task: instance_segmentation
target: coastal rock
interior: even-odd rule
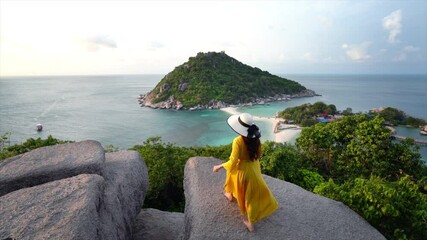
[[[184,107],[182,102],[172,96],[166,100],[153,104],[151,95],[141,95],[138,99],[140,106],[147,107],[155,109],[165,109],[188,110],[192,111],[194,110],[217,109],[225,108],[231,106],[246,106],[261,105],[272,102],[281,101],[288,101],[294,98],[320,96],[320,95],[311,90],[308,89],[296,94],[277,94],[273,96],[265,97],[251,98],[250,102],[241,103],[237,105],[231,104],[221,101],[215,99],[211,99],[208,104],[202,105],[199,104],[195,106],[191,107]]]
[[[101,174],[105,159],[104,154],[104,150],[99,142],[87,140],[82,142],[50,146],[36,149],[27,153],[16,156],[6,160],[0,163],[0,197],[10,192],[27,187],[31,187],[52,181],[70,177],[85,173],[90,174]]]
[[[220,160],[213,158],[194,157],[189,159],[185,167],[184,185],[186,201],[185,210],[185,222],[184,239],[258,239],[262,240],[275,239],[345,239],[385,239],[381,234],[360,216],[342,203],[309,192],[293,184],[266,176],[264,177],[270,189],[279,202],[280,207],[275,213],[255,224],[256,232],[252,234],[246,230],[241,220],[241,215],[236,202],[229,203],[222,195],[225,172],[213,173],[211,168],[216,164],[221,164]]]
[[[147,209],[142,209],[135,222],[133,238],[135,240],[141,240],[145,239],[156,240],[177,240],[182,239],[182,235],[184,227],[184,214],[177,212],[168,212],[162,211],[155,209],[149,208]]]
[[[74,177],[55,181],[29,188],[18,190],[0,197],[0,239],[26,239],[30,240],[37,239],[100,239],[99,233],[100,227],[98,212],[101,207],[101,198],[105,184],[104,180],[101,176],[92,174],[83,174]]]
[[[180,110],[184,107],[183,106],[182,102],[178,101],[177,101],[176,105],[176,109],[179,110]]]

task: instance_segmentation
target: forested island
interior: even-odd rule
[[[245,104],[253,104],[283,100],[289,100],[290,98],[301,97],[316,96],[315,92],[306,88],[297,82],[276,76],[269,73],[258,68],[249,66],[244,64],[222,52],[208,52],[206,53],[199,53],[194,57],[190,57],[188,61],[177,67],[163,78],[152,91],[140,96],[139,101],[142,106],[164,109],[183,109],[187,110],[202,109],[219,109],[230,105]]]
[[[351,108],[339,111],[334,104],[326,104],[322,102],[316,102],[313,104],[309,103],[303,104],[299,106],[286,108],[286,109],[277,113],[278,117],[289,120],[304,127],[311,126],[319,122],[319,120],[325,120],[324,122],[334,121],[338,117],[352,115],[354,114]],[[423,119],[413,117],[398,109],[391,107],[381,107],[370,110],[367,114],[371,116],[380,115],[385,120],[384,124],[390,126],[395,126],[400,125],[418,128],[427,125],[427,121]]]

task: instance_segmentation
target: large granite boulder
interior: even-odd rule
[[[132,239],[132,226],[142,206],[148,187],[148,173],[146,165],[136,151],[124,151],[104,154],[104,150],[98,142],[92,141],[79,142],[42,148],[5,160],[0,166],[0,187],[3,191],[0,201],[0,239]]]
[[[225,178],[225,171],[222,170],[218,173],[213,173],[212,169],[215,164],[221,164],[220,159],[196,157],[188,160],[185,167],[184,185],[186,201],[185,210],[185,222],[184,239],[258,239],[262,240],[275,239],[335,239],[339,240],[352,239],[385,239],[381,234],[360,216],[342,203],[309,192],[293,184],[263,175],[267,184],[280,204],[280,208],[275,213],[255,224],[255,233],[248,232],[241,221],[241,215],[236,202],[229,203],[223,195],[223,185]]]
[[[101,200],[105,185],[105,182],[101,176],[92,174],[82,174],[77,176],[15,191],[0,197],[0,239],[54,239],[99,239],[100,225],[98,214],[101,204]]]
[[[142,209],[136,219],[134,228],[133,233],[133,240],[142,240],[146,239],[155,240],[177,240],[182,239],[182,236],[184,228],[184,213],[178,212],[167,212],[158,210],[156,209],[149,208],[145,209]]]
[[[121,151],[120,152],[110,153],[106,153],[106,162],[103,174],[106,184],[105,190],[103,196],[100,211],[100,220],[102,224],[100,233],[101,239],[130,239],[132,235],[132,227],[134,222],[142,207],[148,187],[148,173],[146,165],[141,159],[137,151]]]
[[[36,149],[32,151],[16,156],[0,163],[0,196],[19,189],[39,185],[48,182],[75,176],[82,173],[93,174],[100,174],[105,161],[104,154],[104,150],[99,142],[89,140],[76,143],[55,145]]]

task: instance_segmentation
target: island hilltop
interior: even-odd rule
[[[231,105],[260,104],[273,101],[289,100],[290,98],[316,96],[315,92],[306,88],[297,82],[276,76],[269,73],[258,68],[249,66],[244,64],[222,52],[210,52],[206,53],[199,53],[194,57],[190,57],[188,61],[177,67],[160,81],[154,89],[146,94],[139,97],[139,101],[142,106],[154,108],[167,109],[189,110],[202,109],[220,109]]]

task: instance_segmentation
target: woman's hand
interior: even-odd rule
[[[213,168],[213,172],[217,172],[222,168],[223,168],[222,164],[218,165],[215,165]]]

